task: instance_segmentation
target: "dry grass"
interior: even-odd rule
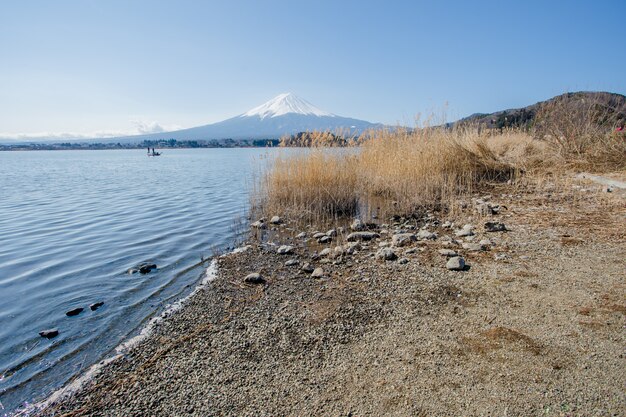
[[[515,155],[531,152],[532,140],[526,135],[508,132],[495,136],[490,135],[486,132],[481,133],[476,129],[459,129],[428,128],[412,131],[375,131],[363,144],[359,155],[360,191],[362,195],[379,196],[395,201],[397,209],[404,214],[415,212],[423,208],[446,208],[461,195],[469,193],[479,184],[486,181],[505,181],[516,175],[517,171],[525,168],[521,162],[526,160]]]
[[[495,135],[489,132],[468,128],[458,129],[426,128],[413,130],[374,130],[361,139],[361,147],[345,149],[329,149],[325,147],[314,147],[289,156],[282,155],[273,161],[261,181],[258,200],[266,213],[303,216],[334,217],[356,214],[361,204],[374,200],[392,202],[394,213],[410,215],[425,209],[448,209],[458,197],[472,192],[476,186],[487,181],[506,181],[534,164],[540,152],[541,144],[525,134],[517,132],[505,132]]]
[[[623,102],[608,102],[598,97],[590,97],[574,93],[561,96],[545,103],[538,109],[532,133],[535,137],[546,142],[550,151],[545,158],[545,165],[553,168],[564,169],[579,169],[602,172],[626,168],[626,135],[625,131],[617,132],[615,127],[624,126],[625,108]]]
[[[336,216],[349,215],[356,211],[358,203],[357,186],[358,182],[356,156],[347,154],[339,150],[335,152],[330,152],[323,148],[313,148],[294,155],[282,155],[276,158],[262,180],[260,187],[262,208],[269,213],[281,213],[285,215],[299,217],[320,216]]]

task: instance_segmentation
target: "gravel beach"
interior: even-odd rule
[[[217,278],[190,298],[180,310],[155,327],[154,334],[105,366],[77,393],[47,404],[38,416],[307,416],[449,416],[468,415],[626,416],[626,332],[626,199],[615,193],[601,193],[597,188],[537,191],[500,187],[487,196],[477,196],[466,204],[463,221],[455,225],[445,224],[448,219],[402,220],[371,230],[379,236],[361,243],[346,230],[326,234],[332,240],[320,245],[311,237],[315,229],[297,229],[287,222],[268,226],[281,232],[269,240],[249,240],[247,250],[219,257]],[[462,257],[466,266],[452,270],[445,266],[454,255]],[[485,207],[501,207],[497,214],[484,214]],[[486,227],[485,222],[499,222],[506,226]],[[295,237],[305,231],[310,238]]]

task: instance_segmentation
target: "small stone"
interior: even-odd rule
[[[456,256],[457,257],[452,257],[447,261],[446,266],[447,270],[459,271],[463,270],[465,267],[465,261],[462,257]]]
[[[423,240],[433,240],[437,238],[437,235],[427,230],[420,230],[417,235],[417,238]]]
[[[454,257],[459,255],[454,250],[450,249],[449,249],[441,249],[438,251],[440,255],[447,257]]]
[[[336,237],[337,235],[337,231],[336,229],[332,229],[326,232],[326,234],[327,236],[332,237]]]
[[[346,238],[347,242],[364,241],[368,241],[380,237],[380,235],[376,233],[372,232],[354,232],[349,234]]]
[[[51,339],[57,336],[58,336],[59,332],[57,328],[51,328],[53,329],[49,329],[41,331],[39,333],[41,337],[44,337],[48,339]]]
[[[311,277],[314,278],[320,278],[324,277],[324,270],[320,267],[316,268],[315,268],[311,274]]]
[[[475,233],[473,233],[474,226],[470,224],[467,224],[463,226],[464,227],[456,232],[455,231],[455,235],[459,237],[471,236]]]
[[[416,253],[418,249],[416,248],[410,248],[404,251],[405,254],[412,254]]]
[[[326,236],[326,235],[317,240],[319,241],[318,242],[323,244],[325,243],[329,243],[333,240],[332,239],[330,236]]]
[[[305,263],[301,268],[301,270],[307,273],[310,273],[314,271],[314,267],[309,263]]]
[[[157,265],[152,263],[146,263],[139,265],[138,271],[142,274],[147,274],[151,272],[152,270],[157,268]]]
[[[479,244],[484,247],[487,248],[493,245],[493,242],[489,239],[483,239],[479,241]]]
[[[299,264],[299,261],[295,259],[291,259],[287,261],[286,261],[284,265],[288,267],[290,266],[294,266]]]
[[[294,247],[290,245],[283,245],[278,248],[277,253],[281,255],[293,253]]]
[[[485,249],[481,244],[477,243],[463,243],[462,246],[465,249],[471,252],[475,252],[482,251]]]
[[[509,258],[510,257],[506,254],[502,253],[498,253],[494,255],[494,259],[497,261],[505,260]]]
[[[253,228],[264,229],[267,227],[263,218],[252,223],[251,225]]]
[[[411,233],[400,233],[398,234],[394,234],[392,237],[392,245],[396,247],[399,247],[406,246],[417,240],[417,238],[415,234]]]
[[[382,248],[376,253],[375,258],[377,259],[381,259],[387,261],[392,261],[398,258],[395,252],[390,248]]]
[[[351,242],[347,244],[345,248],[345,253],[351,255],[362,249],[362,247],[360,243],[356,242]]]
[[[304,232],[302,232],[297,235],[296,234],[296,238],[301,239],[303,239],[307,237],[307,234]]]
[[[95,311],[96,310],[103,305],[104,305],[104,302],[98,302],[91,304],[89,307],[91,311]]]
[[[498,222],[485,222],[484,227],[486,232],[498,232],[507,231],[507,230],[506,226],[502,223]]]
[[[265,280],[261,275],[260,273],[251,273],[244,278],[244,282],[246,283],[255,284],[261,284],[265,282]]]
[[[361,231],[365,229],[365,226],[360,219],[354,219],[350,226],[350,229],[354,231]]]
[[[409,263],[409,259],[407,258],[402,258],[398,260],[398,263],[401,264],[405,264]]]
[[[478,204],[475,206],[475,210],[479,215],[486,216],[494,214],[492,207],[489,203],[483,203],[485,202]]]
[[[75,308],[66,312],[66,316],[70,316],[69,317],[78,315],[79,314],[84,310],[82,307],[77,307],[79,308]]]
[[[447,221],[443,223],[441,227],[444,228],[448,229],[453,227],[453,224],[449,221]]]
[[[313,234],[313,238],[316,239],[320,239],[327,236],[326,235],[325,233],[317,232]]]
[[[282,219],[278,216],[274,216],[270,219],[270,223],[273,224],[280,224],[282,223]]]
[[[332,249],[330,248],[326,248],[321,251],[320,251],[319,255],[322,257],[324,257],[328,256],[332,253]]]

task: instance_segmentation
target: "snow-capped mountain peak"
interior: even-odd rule
[[[272,118],[291,113],[314,116],[325,116],[334,117],[335,115],[320,109],[303,99],[291,93],[285,93],[277,96],[271,100],[259,106],[254,108],[243,114],[239,117],[250,117],[257,116],[264,120],[266,117]]]

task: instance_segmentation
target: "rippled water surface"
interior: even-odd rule
[[[5,410],[13,410],[25,402],[40,399],[112,351],[119,343],[141,327],[149,317],[196,285],[206,266],[200,258],[211,256],[213,249],[233,245],[237,235],[236,220],[244,217],[253,175],[259,168],[267,149],[194,149],[190,150],[166,150],[161,157],[147,157],[143,150],[86,151],[0,152],[0,400]],[[157,263],[158,270],[146,275],[126,273],[127,269],[145,260]],[[59,336],[50,340],[40,337],[38,331],[54,327],[59,329]],[[74,317],[66,317],[65,312],[76,307],[84,307],[86,311]],[[106,304],[92,312],[87,306],[100,300]]]

